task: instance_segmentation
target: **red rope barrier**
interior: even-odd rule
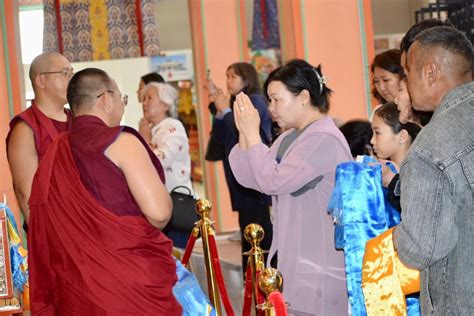
[[[286,316],[288,315],[285,301],[283,296],[279,291],[275,291],[275,292],[270,293],[268,299],[274,307],[275,311],[276,316]]]
[[[245,282],[244,289],[245,287],[244,296],[244,300],[243,305],[242,316],[250,316],[251,311],[252,299],[252,279],[251,268],[250,259],[249,261],[246,269],[245,276]]]
[[[198,235],[196,233],[196,235],[192,233],[189,238],[187,243],[183,257],[182,262],[183,265],[187,265],[189,261],[194,245]]]
[[[224,282],[217,251],[216,241],[215,240],[214,235],[209,235],[209,248],[211,256],[211,260],[214,270],[216,277],[216,281],[218,285],[222,300],[227,316],[234,316],[234,314],[228,295]]]

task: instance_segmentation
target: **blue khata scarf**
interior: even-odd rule
[[[370,162],[377,162],[372,158],[365,155],[362,162],[347,162],[339,164],[336,169],[336,177],[335,186],[329,203],[328,210],[335,220],[335,240],[336,248],[344,250],[346,277],[347,286],[352,315],[362,316],[367,314],[361,285],[362,273],[362,265],[366,242],[400,223],[400,213],[390,205],[386,199],[386,189],[382,187],[381,164],[369,165]],[[407,316],[420,316],[419,294],[407,296]],[[395,172],[393,165],[389,164],[390,168]]]
[[[175,297],[181,305],[183,309],[183,316],[215,316],[216,314],[215,310],[212,306],[202,290],[195,276],[182,265],[180,261],[176,260],[176,272],[179,279],[173,288],[173,293]]]

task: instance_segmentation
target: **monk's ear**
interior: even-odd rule
[[[105,113],[109,113],[111,112],[113,108],[113,104],[112,100],[107,93],[104,93],[98,100],[97,104]]]
[[[34,79],[35,86],[39,88],[40,89],[44,89],[45,87],[45,76],[40,74],[38,74]]]

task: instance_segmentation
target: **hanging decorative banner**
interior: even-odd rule
[[[252,50],[275,48],[280,48],[279,24],[276,0],[255,0],[254,3],[253,28],[252,37]]]
[[[126,58],[158,55],[160,50],[153,10],[152,0],[137,0],[133,1],[109,0],[90,1],[86,0],[44,0],[44,30],[43,51],[53,51],[61,53],[72,62]]]

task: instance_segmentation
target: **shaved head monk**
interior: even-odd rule
[[[70,129],[72,118],[71,112],[63,107],[67,103],[66,92],[68,82],[74,72],[70,63],[65,57],[57,53],[45,53],[36,57],[31,64],[29,76],[36,97],[32,102],[31,107],[14,117],[10,123],[10,130],[6,140],[7,144],[7,154],[13,181],[14,190],[24,216],[27,223],[29,217],[28,200],[30,196],[32,181],[39,162],[48,147],[59,134]]]
[[[164,184],[163,170],[159,161],[136,131],[119,125],[128,99],[120,90],[115,81],[103,71],[95,68],[87,68],[77,73],[71,78],[67,91],[67,98],[74,116],[71,131],[63,134],[54,141],[41,161],[33,182],[30,203],[30,223],[28,235],[31,308],[34,315],[181,315],[182,309],[171,290],[177,280],[175,262],[172,256],[172,242],[159,230],[167,224],[171,215],[172,202]]]

